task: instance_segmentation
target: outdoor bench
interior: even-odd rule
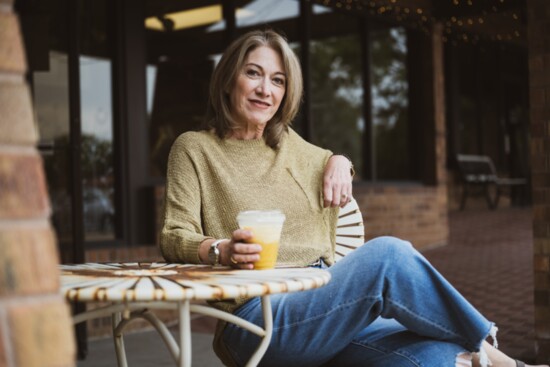
[[[471,187],[477,187],[482,189],[485,195],[488,207],[493,210],[497,207],[500,197],[503,188],[521,187],[527,184],[526,178],[504,178],[498,177],[495,167],[490,157],[481,155],[470,155],[458,154],[457,160],[463,186],[462,195],[460,203],[460,210],[464,209]],[[491,193],[491,187],[494,186],[496,192],[493,199]]]

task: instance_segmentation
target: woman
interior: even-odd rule
[[[351,196],[351,164],[348,159],[304,142],[289,126],[298,110],[302,92],[302,79],[299,62],[285,40],[274,31],[252,31],[238,39],[226,50],[212,76],[206,130],[182,134],[173,145],[169,158],[166,199],[166,212],[161,241],[163,256],[169,261],[228,265],[235,268],[252,269],[261,249],[259,245],[245,242],[251,238],[251,232],[237,229],[236,215],[241,210],[280,208],[286,215],[278,261],[303,266],[319,263],[331,272],[332,280],[327,286],[311,291],[272,296],[274,328],[272,341],[261,366],[460,366],[486,364],[484,353],[476,354],[483,345],[493,366],[516,366],[516,362],[489,345],[484,339],[490,334],[494,336],[496,328],[473,308],[409,243],[390,237],[374,239],[334,265],[335,225],[339,206],[345,205]],[[220,323],[215,338],[215,350],[226,365],[244,365],[258,343],[258,337],[234,325]],[[239,299],[229,302],[220,302],[219,307],[255,323],[262,323],[260,301]]]

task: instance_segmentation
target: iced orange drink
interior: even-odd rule
[[[274,268],[276,264],[282,228],[285,220],[285,216],[280,210],[271,210],[267,211],[245,211],[238,214],[237,219],[240,228],[252,231],[253,237],[247,242],[259,244],[262,248],[260,254],[260,259],[254,263],[254,269],[262,270],[263,269],[270,269]]]

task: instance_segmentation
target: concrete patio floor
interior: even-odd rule
[[[176,364],[162,340],[154,330],[141,332],[131,333],[124,337],[129,367],[174,367]],[[106,367],[117,366],[117,363],[112,338],[105,338],[89,342],[89,352],[85,361],[78,361],[77,367]],[[192,336],[192,367],[214,367],[223,366],[212,350],[212,344],[213,334],[209,333],[201,333],[195,332]]]
[[[495,211],[490,211],[480,206],[460,212],[453,210],[450,214],[451,237],[449,245],[423,252],[439,271],[488,318],[496,323],[499,328],[498,339],[501,350],[514,357],[531,363],[535,356],[533,322],[534,317],[533,294],[532,242],[532,225],[531,208],[500,208]],[[152,331],[129,334],[125,339],[130,367],[149,367],[176,366],[160,338]],[[201,317],[193,321],[193,353],[192,358],[194,367],[206,366],[213,367],[222,366],[211,349],[212,337],[215,321],[207,317]],[[116,360],[112,338],[89,341],[89,354],[86,360],[78,362],[78,367],[99,367],[116,366]]]

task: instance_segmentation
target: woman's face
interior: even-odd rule
[[[234,87],[230,95],[231,108],[233,116],[238,123],[245,128],[264,128],[267,123],[274,115],[277,111],[285,94],[286,86],[286,75],[280,55],[274,50],[268,47],[262,46],[251,51],[247,56],[242,69],[238,72]]]

